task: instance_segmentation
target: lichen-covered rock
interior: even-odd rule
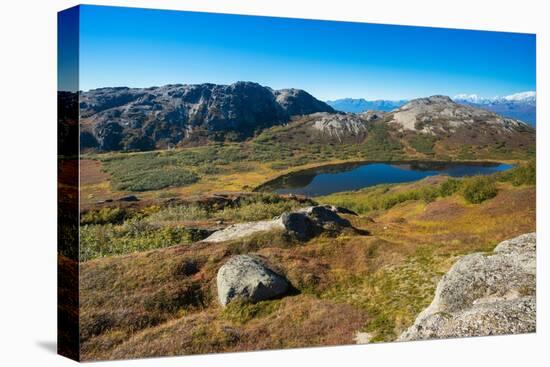
[[[264,221],[250,222],[234,224],[213,233],[210,236],[203,240],[203,242],[221,242],[239,239],[261,232],[267,232],[275,230],[283,230],[284,226],[280,220],[266,220]]]
[[[419,314],[414,324],[399,337],[399,341],[424,339],[508,334],[534,332],[536,328],[536,297],[535,293],[536,281],[535,261],[536,249],[536,233],[529,233],[500,243],[490,255],[474,254],[466,256],[457,262],[439,282],[434,299],[429,307]]]
[[[267,267],[257,258],[247,255],[238,255],[229,259],[219,270],[217,274],[217,287],[219,302],[224,306],[235,299],[253,303],[282,296],[289,290],[289,284],[287,280]]]
[[[202,241],[207,242],[220,242],[234,240],[246,237],[261,232],[267,232],[277,230],[283,231],[295,237],[300,240],[307,240],[323,232],[337,232],[341,230],[345,227],[352,227],[349,221],[339,216],[338,213],[354,213],[344,209],[331,206],[312,206],[292,212],[287,212],[272,220],[242,223],[232,225],[224,229],[215,232]]]

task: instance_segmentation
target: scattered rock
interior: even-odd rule
[[[281,296],[285,294],[289,289],[289,282],[283,277],[267,267],[258,258],[247,255],[238,255],[229,259],[219,270],[217,274],[217,287],[219,302],[224,306],[236,298],[244,301],[253,303]]]
[[[399,341],[425,339],[509,334],[535,332],[536,326],[536,298],[535,294],[536,280],[536,233],[529,233],[500,243],[490,255],[476,254],[465,256],[455,264],[441,280],[437,287],[434,299],[429,307],[419,314],[414,324],[399,337]]]

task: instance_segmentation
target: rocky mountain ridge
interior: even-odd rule
[[[260,129],[287,122],[291,116],[323,112],[335,112],[331,107],[302,90],[296,89],[273,90],[253,82],[238,82],[230,85],[203,84],[189,85],[178,84],[147,88],[129,88],[123,87],[94,89],[80,94],[81,142],[83,148],[94,148],[101,151],[120,150],[147,150],[175,145],[184,142],[195,142],[224,139],[241,140],[251,136]]]
[[[466,143],[485,146],[503,143],[517,148],[534,144],[534,129],[520,121],[503,117],[487,110],[457,103],[447,96],[434,96],[412,100],[390,112],[370,110],[362,113],[341,113],[302,90],[296,89],[275,90],[250,82],[238,82],[231,85],[200,84],[194,85],[170,85],[148,88],[103,88],[80,93],[80,136],[81,148],[99,151],[129,151],[150,150],[181,145],[188,146],[201,145],[211,141],[243,141],[266,129],[279,125],[288,125],[292,128],[274,133],[284,135],[279,140],[292,140],[296,143],[313,143],[360,144],[365,141],[376,125],[384,125],[398,136],[416,134],[431,136],[436,140],[449,140],[454,144]]]

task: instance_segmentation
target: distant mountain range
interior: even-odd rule
[[[528,91],[501,97],[485,98],[474,94],[470,95],[462,94],[456,96],[452,99],[458,103],[465,104],[491,111],[504,116],[520,120],[528,123],[534,127],[536,124],[536,92],[532,91]]]
[[[506,117],[517,119],[525,122],[533,126],[536,126],[536,92],[532,91],[528,91],[501,97],[486,98],[473,94],[460,94],[453,97],[455,102],[491,111]],[[406,104],[409,100],[368,100],[361,98],[357,99],[349,98],[343,98],[326,102],[337,111],[346,112],[359,113],[371,110],[375,110],[389,112]]]
[[[339,100],[327,101],[326,103],[336,110],[343,112],[359,113],[364,112],[370,110],[376,110],[381,111],[388,112],[395,109],[400,107],[408,102],[407,100],[368,100],[361,98],[357,99],[349,98],[337,99]]]

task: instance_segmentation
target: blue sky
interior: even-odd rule
[[[535,89],[535,35],[459,30],[309,20],[109,7],[82,6],[80,15],[80,90],[109,86],[149,87],[173,83],[211,83],[229,84],[239,80],[254,81],[276,89],[290,87],[302,88],[323,100],[347,97],[374,99],[389,99],[412,98],[436,94],[455,95],[461,93],[473,93],[488,97]]]

